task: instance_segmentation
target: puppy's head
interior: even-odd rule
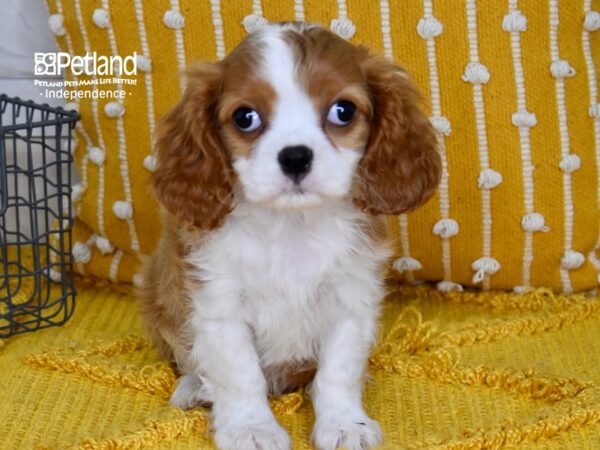
[[[151,180],[160,202],[179,219],[203,229],[217,228],[234,205],[234,189],[240,188],[236,198],[278,209],[314,207],[329,200],[349,201],[371,214],[397,214],[415,209],[433,194],[440,177],[440,159],[435,149],[436,139],[432,128],[418,106],[418,96],[405,71],[380,56],[370,56],[366,50],[354,46],[325,29],[309,25],[288,23],[269,25],[249,36],[228,56],[218,63],[197,65],[188,71],[188,87],[181,101],[161,122],[157,135],[158,167]]]

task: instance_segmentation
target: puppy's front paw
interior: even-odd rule
[[[289,450],[291,447],[291,442],[289,436],[275,421],[263,423],[253,424],[241,424],[233,426],[222,427],[215,431],[215,440],[219,449],[224,450]]]
[[[318,450],[334,450],[341,447],[351,450],[365,450],[376,446],[382,442],[382,433],[379,424],[366,416],[358,417],[349,417],[342,415],[337,416],[330,416],[317,419],[312,432],[312,440]]]

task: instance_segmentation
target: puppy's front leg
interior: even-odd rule
[[[313,384],[312,393],[316,419],[311,438],[318,450],[333,450],[342,447],[352,450],[364,450],[375,446],[381,442],[381,431],[378,423],[368,417],[363,408],[361,400],[365,366],[368,353],[373,338],[376,316],[371,317],[346,317],[336,322],[322,338],[319,356],[319,367]]]
[[[291,446],[289,437],[277,422],[270,408],[267,397],[267,384],[260,366],[251,331],[240,316],[239,309],[232,304],[227,308],[228,299],[219,299],[218,314],[211,310],[210,304],[199,305],[193,317],[192,324],[196,333],[191,354],[192,359],[199,375],[209,380],[213,388],[213,415],[216,443],[221,450],[287,450]]]

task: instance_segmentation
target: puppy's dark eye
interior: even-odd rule
[[[235,125],[240,131],[248,133],[254,131],[260,127],[262,123],[261,119],[258,113],[254,110],[246,107],[242,107],[237,109],[232,116],[232,120]]]
[[[338,126],[343,126],[347,125],[354,119],[356,112],[356,107],[351,101],[342,100],[333,104],[330,109],[328,113],[327,118],[328,122]]]

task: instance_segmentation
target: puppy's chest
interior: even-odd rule
[[[225,295],[229,300],[227,311],[239,315],[252,328],[257,349],[264,364],[272,364],[290,360],[304,360],[313,357],[321,334],[337,320],[342,310],[365,307],[363,302],[351,302],[346,288],[343,295],[337,295],[338,287],[375,282],[377,265],[388,254],[375,247],[359,225],[363,217],[351,211],[328,211],[328,217],[284,216],[262,216],[258,213],[234,215],[224,226],[191,260],[203,282],[202,296]],[[199,301],[198,308],[216,309],[219,315],[221,301],[209,302]]]
[[[275,224],[267,230],[258,228],[240,232],[235,263],[239,269],[240,290],[243,315],[252,327],[261,359],[266,363],[273,363],[289,359],[303,359],[311,357],[320,334],[334,318],[339,308],[338,300],[335,295],[335,287],[349,271],[359,270],[351,250],[356,247],[356,231],[352,224],[340,220],[310,225],[292,221],[281,224]]]
[[[299,218],[273,222],[266,227],[264,223],[242,223],[232,234],[235,240],[233,258],[238,269],[240,286],[247,296],[279,295],[290,296],[303,294],[309,296],[325,284],[332,282],[338,273],[351,267],[353,256],[351,250],[356,248],[359,240],[356,228],[350,220],[324,220],[319,223],[307,223]]]

